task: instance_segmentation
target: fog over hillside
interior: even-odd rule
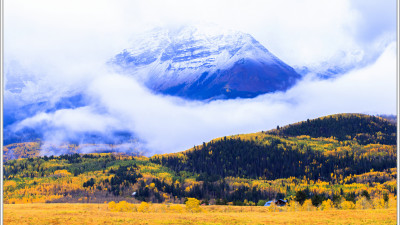
[[[148,154],[180,151],[221,136],[265,130],[310,118],[339,113],[396,114],[396,1],[363,1],[363,4],[349,1],[292,1],[281,3],[274,1],[217,1],[188,2],[184,1],[117,1],[112,3],[107,1],[72,1],[57,3],[50,1],[25,2],[16,0],[5,2],[4,43],[4,76],[5,83],[4,98],[5,138],[18,134],[35,133],[30,138],[40,137],[44,141],[55,143],[71,141],[82,143],[90,141],[99,143],[103,141],[123,143],[134,138]],[[303,71],[302,78],[288,89],[259,95],[253,98],[207,101],[191,100],[154,93],[134,77],[110,66],[109,61],[122,50],[129,47],[133,39],[154,27],[172,28],[199,22],[213,23],[249,34],[277,57],[299,72]]]

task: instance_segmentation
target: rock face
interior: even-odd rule
[[[237,98],[251,98],[260,94],[285,90],[292,86],[300,76],[295,70],[283,62],[271,53],[250,35],[240,32],[222,29],[216,26],[187,26],[176,29],[165,29],[159,28],[138,37],[133,41],[131,47],[123,50],[111,60],[114,65],[135,77],[156,93],[178,96],[188,99],[207,100]]]

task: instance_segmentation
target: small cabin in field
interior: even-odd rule
[[[279,207],[284,206],[285,206],[287,202],[287,200],[281,199],[275,200],[274,198],[274,200],[266,202],[264,206],[269,206],[274,202],[276,206],[281,206]]]

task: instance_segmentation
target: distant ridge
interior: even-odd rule
[[[268,133],[283,136],[292,136],[307,135],[313,137],[335,137],[339,140],[346,140],[355,139],[364,144],[369,143],[391,144],[390,145],[396,144],[396,124],[382,117],[365,115],[363,114],[346,113],[342,114],[336,114],[300,122],[269,131]]]

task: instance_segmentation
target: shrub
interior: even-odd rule
[[[137,210],[139,212],[145,212],[143,213],[149,212],[150,208],[149,204],[148,203],[143,201],[139,206]]]
[[[328,199],[324,201],[323,201],[320,206],[319,209],[322,210],[327,211],[325,210],[330,210],[334,208],[333,202],[329,199]]]
[[[256,205],[255,202],[251,201],[250,201],[246,204],[249,206],[255,206]]]
[[[116,203],[113,201],[112,201],[108,203],[108,209],[115,212],[127,212],[136,211],[134,204],[129,203],[125,201],[122,201],[118,203]]]
[[[133,211],[134,207],[133,204],[129,203],[125,201],[122,201],[118,203],[117,202],[115,210],[119,212],[126,212]]]
[[[238,206],[242,206],[247,205],[245,203],[239,200],[235,200],[233,203],[233,205]]]
[[[351,201],[344,201],[340,204],[340,208],[344,210],[351,209],[355,209],[355,204]]]
[[[267,201],[265,200],[260,200],[257,202],[257,206],[264,206]]]
[[[200,201],[195,198],[188,198],[188,199],[185,204],[186,204],[186,210],[189,212],[201,212],[200,203]]]
[[[112,211],[115,211],[116,205],[117,204],[113,201],[112,201],[108,203],[108,209]]]

